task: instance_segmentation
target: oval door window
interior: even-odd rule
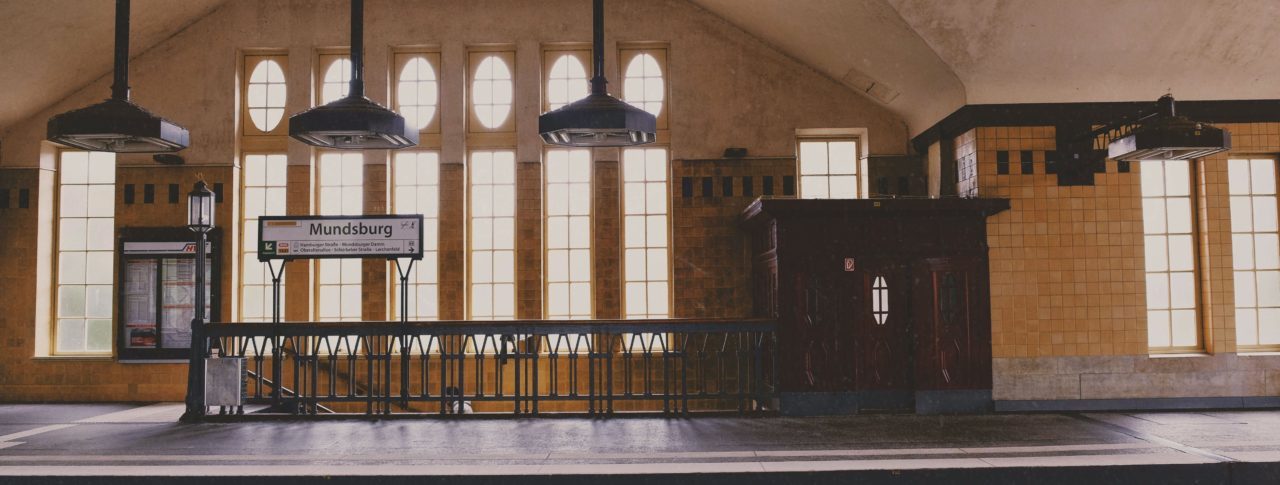
[[[887,282],[883,276],[876,276],[872,286],[872,313],[877,325],[884,325],[887,321],[889,311]]]

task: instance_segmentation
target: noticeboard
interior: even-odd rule
[[[264,216],[259,219],[258,257],[260,261],[279,259],[358,258],[422,258],[423,215],[387,215],[383,216]]]
[[[122,228],[117,252],[119,263],[117,301],[117,354],[122,362],[186,361],[189,356],[191,341],[191,322],[195,312],[194,286],[196,243],[191,241],[194,234],[184,228]],[[215,284],[219,277],[219,231],[215,229],[207,246],[205,314],[213,321],[218,321],[220,285]]]

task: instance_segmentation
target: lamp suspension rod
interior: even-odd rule
[[[363,70],[363,0],[351,0],[351,13],[350,17],[351,25],[350,31],[351,37],[350,57],[352,70],[348,96],[355,97],[364,97]]]
[[[593,77],[591,80],[591,90],[593,94],[607,94],[607,83],[604,73],[604,25],[603,0],[593,0]]]
[[[129,45],[129,34],[130,0],[116,0],[115,39],[114,66],[112,92],[112,98],[119,100],[128,100],[130,96],[130,91],[128,83]]]

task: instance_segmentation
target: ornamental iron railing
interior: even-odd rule
[[[360,413],[371,415],[414,413],[446,415],[469,413],[504,413],[518,415],[563,412],[603,415],[631,411],[676,414],[716,411],[751,413],[773,410],[776,397],[776,324],[771,320],[674,320],[657,320],[377,322],[341,323],[217,323],[204,327],[216,355],[245,358],[245,404],[270,406],[260,412],[311,415],[326,413]],[[243,414],[244,406],[220,409],[221,414]]]

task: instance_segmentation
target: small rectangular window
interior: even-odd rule
[[[286,215],[286,202],[287,160],[285,154],[249,154],[244,156],[242,181],[241,222],[240,314],[240,322],[268,322],[272,320],[272,303],[274,299],[271,275],[266,263],[258,261],[258,221],[261,216]],[[283,315],[284,282],[281,286],[281,314]]]
[[[392,178],[392,210],[394,214],[413,215],[418,214],[423,216],[423,258],[415,264],[408,278],[408,319],[413,321],[436,320],[439,314],[438,293],[439,189],[439,153],[432,151],[399,151],[394,154]],[[393,271],[393,283],[391,287],[392,314],[399,319],[401,291],[399,287],[399,275]]]
[[[764,176],[762,182],[762,194],[765,196],[770,196],[774,195],[774,176]]]
[[[345,216],[364,215],[364,160],[361,152],[347,152],[327,151],[320,154],[318,171],[319,181],[318,206],[320,215]],[[320,259],[316,261],[317,267],[317,315],[320,321],[360,321],[362,317],[362,259]]]
[[[1191,162],[1183,160],[1142,162],[1141,174],[1146,280],[1146,293],[1149,347],[1154,351],[1198,350],[1200,345],[1200,336],[1197,309],[1196,257],[1195,252],[1195,215],[1192,188]]]
[[[515,243],[516,179],[515,152],[510,150],[475,151],[470,154],[469,172],[470,256],[470,318],[480,320],[507,320],[515,318]]]
[[[1009,152],[1002,150],[996,152],[997,158],[996,164],[997,170],[997,174],[1006,175],[1010,173],[1009,162]]]
[[[668,318],[670,313],[670,299],[669,276],[670,271],[668,234],[669,226],[667,199],[668,161],[666,148],[632,148],[623,150],[623,180],[624,314],[626,318]],[[704,178],[704,193],[710,191],[710,178]]]
[[[798,172],[800,176],[801,199],[852,199],[860,197],[859,145],[857,139],[801,139],[798,144]]]
[[[1034,174],[1033,151],[1027,150],[1020,151],[1021,174]]]
[[[1238,347],[1243,350],[1259,350],[1280,348],[1280,231],[1277,213],[1276,161],[1271,159],[1230,159],[1228,173],[1232,238],[1237,340]]]
[[[742,179],[742,195],[746,197],[754,197],[754,185],[752,176],[744,176]]]
[[[727,197],[734,197],[733,177],[722,177],[722,196]]]
[[[116,159],[114,153],[66,151],[61,153],[58,177],[57,244],[54,349],[58,354],[109,354],[112,350],[113,295],[114,281],[113,260],[115,245],[115,207]]]

